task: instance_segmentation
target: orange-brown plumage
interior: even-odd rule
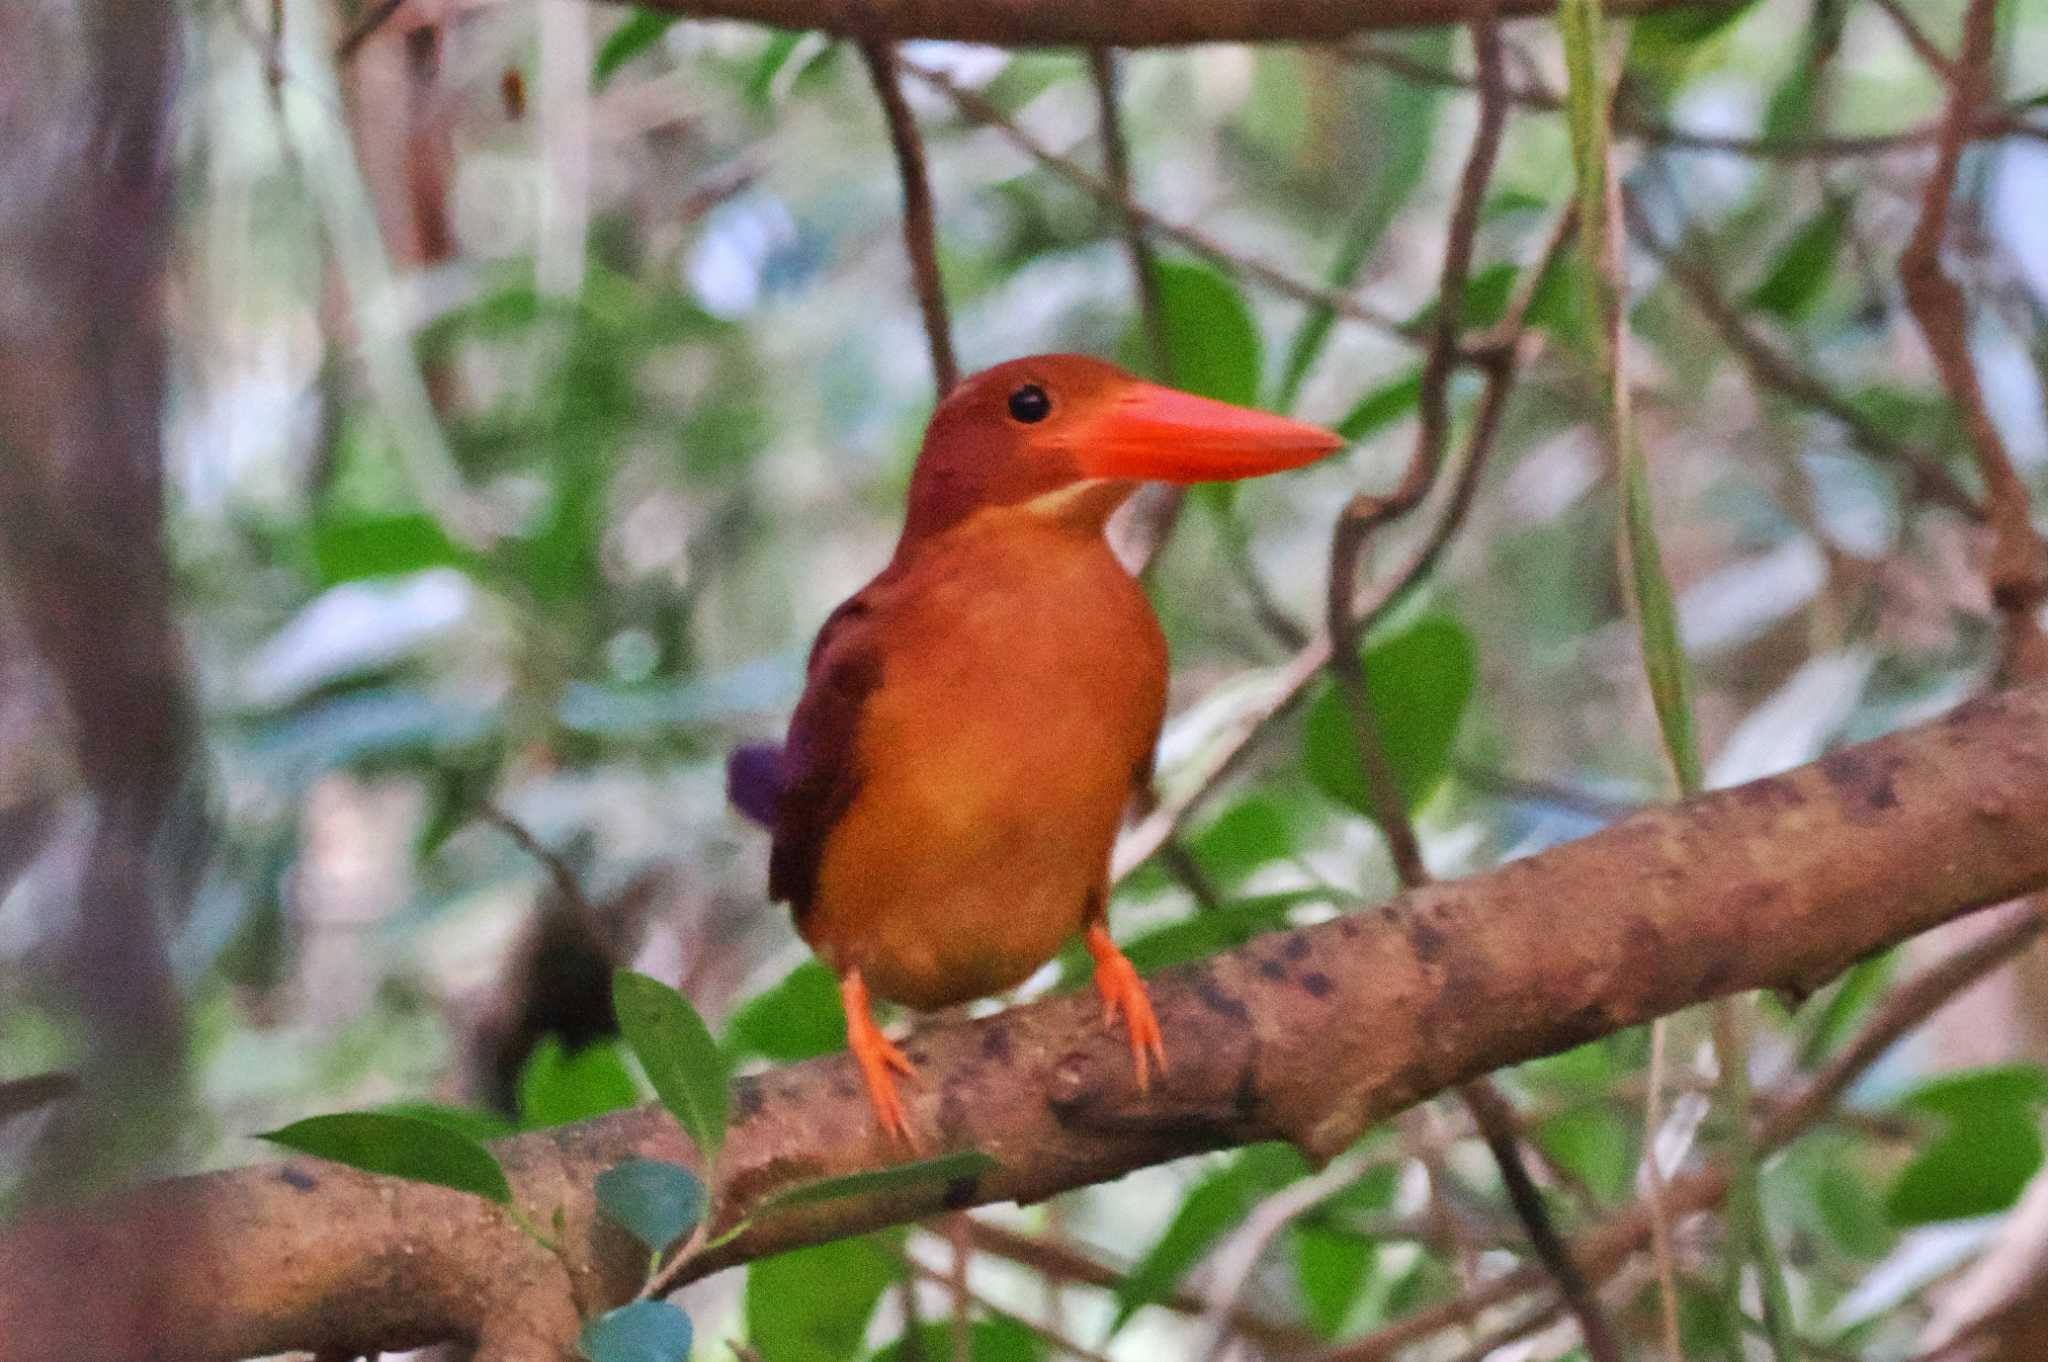
[[[851,1042],[884,1125],[908,1135],[890,1075],[910,1068],[867,1017],[868,993],[924,1009],[943,1006],[1015,986],[1077,933],[1086,934],[1108,1010],[1125,1017],[1141,1083],[1164,1052],[1142,987],[1103,929],[1110,852],[1128,800],[1147,775],[1165,704],[1166,645],[1144,594],[1106,546],[1103,524],[1142,478],[1235,478],[1303,464],[1338,447],[1337,437],[1308,426],[1147,385],[1103,363],[1074,356],[1045,356],[1008,363],[968,379],[935,412],[913,477],[904,534],[888,567],[830,616],[811,652],[806,686],[774,773],[772,799],[747,796],[735,761],[735,801],[768,815],[774,834],[769,889],[794,907],[800,934],[842,981]]]

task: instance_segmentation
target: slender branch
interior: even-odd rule
[[[2048,675],[2048,641],[2037,618],[2044,598],[2048,598],[2048,564],[2031,524],[2030,494],[2012,462],[1984,396],[1969,348],[1969,315],[1962,289],[1944,272],[1940,259],[1969,125],[1988,94],[1997,15],[1997,0],[1971,0],[1964,22],[1963,48],[1953,68],[1950,99],[1935,168],[1926,185],[1918,223],[1899,264],[1908,302],[1960,418],[1986,488],[1993,554],[1989,570],[1993,601],[2005,619],[2004,671],[2009,675]]]
[[[1936,146],[1946,125],[1938,121],[1887,133],[1754,137],[1696,132],[1644,116],[1622,100],[1614,109],[1613,133],[1619,138],[1642,142],[1668,151],[1722,154],[1762,160],[1825,161],[1863,159]],[[1479,89],[1479,78],[1417,59],[1408,53],[1367,40],[1352,40],[1336,49],[1351,60],[1372,66],[1416,84],[1471,91]],[[2019,104],[1985,112],[1970,123],[1968,133],[1973,140],[2034,136],[2038,131],[2025,121],[2030,106]],[[1565,103],[1560,95],[1535,83],[1508,86],[1508,101],[1521,108],[1544,113],[1562,113]]]
[[[1064,0],[870,0],[656,0],[647,8],[699,17],[739,19],[794,30],[815,30],[862,40],[949,39],[1009,46],[1136,47],[1206,43],[1311,43],[1335,41],[1355,32],[1469,23],[1482,9],[1474,0],[1170,0],[1121,0],[1115,4],[1079,4]],[[1621,0],[1611,7],[1616,14],[1640,14],[1680,8],[1708,11],[1731,8],[1730,0]],[[1555,0],[1499,0],[1500,18],[1548,14]]]
[[[1560,215],[1535,263],[1526,271],[1499,325],[1466,347],[1468,355],[1485,368],[1486,380],[1448,499],[1422,544],[1357,610],[1361,638],[1428,577],[1468,513],[1523,361],[1524,327],[1539,283],[1571,239],[1576,216],[1569,208]],[[1330,658],[1329,638],[1326,632],[1309,640],[1275,677],[1272,691],[1261,704],[1245,712],[1213,743],[1202,773],[1177,797],[1163,800],[1119,843],[1113,874],[1120,879],[1159,851],[1186,818],[1241,766],[1260,741],[1286,716],[1327,666]]]
[[[944,72],[898,57],[899,68],[946,95],[970,121],[992,128],[1024,154],[1098,200],[1119,203],[1122,212],[1147,230],[1268,289],[1301,302],[1328,307],[1339,316],[1411,342],[1416,338],[1407,324],[1351,296],[1303,281],[1258,258],[1244,254],[1195,228],[1165,218],[1133,200],[1118,200],[1112,184],[1070,157],[1050,149],[980,93],[960,84]]]
[[[1170,382],[1174,373],[1171,340],[1150,247],[1141,222],[1130,210],[1136,199],[1132,186],[1127,137],[1123,128],[1119,102],[1119,63],[1115,50],[1099,46],[1088,49],[1091,82],[1096,96],[1098,129],[1103,144],[1104,172],[1110,193],[1104,204],[1115,214],[1130,265],[1154,375]]]
[[[978,1251],[1021,1265],[1052,1279],[1114,1291],[1125,1282],[1129,1267],[1109,1264],[1064,1241],[1019,1233],[978,1218],[970,1218],[969,1237]],[[1227,1305],[1225,1318],[1231,1330],[1261,1346],[1285,1352],[1300,1352],[1313,1344],[1315,1338],[1306,1331],[1272,1319],[1237,1301]],[[1175,1288],[1152,1302],[1181,1314],[1200,1317],[1208,1314],[1211,1306],[1186,1288]]]
[[[405,0],[371,0],[337,45],[335,56],[337,63],[344,64],[350,61],[367,41],[374,36],[402,5]]]
[[[861,54],[883,109],[902,189],[904,215],[903,232],[939,397],[944,398],[958,382],[959,373],[952,343],[949,319],[937,253],[933,203],[921,138],[897,77],[897,60],[891,48],[882,41],[866,40],[860,43]]]
[[[1821,378],[1753,329],[1748,318],[1722,292],[1719,269],[1696,246],[1682,251],[1662,243],[1653,231],[1636,196],[1624,193],[1633,240],[1656,258],[1759,383],[1835,420],[1856,445],[1875,458],[1898,465],[1908,471],[1918,495],[1975,519],[1983,514],[1977,502],[1932,452],[1904,441],[1826,384]]]
[[[477,816],[500,830],[524,852],[539,864],[547,874],[564,903],[589,927],[596,929],[603,919],[582,887],[575,872],[561,855],[545,845],[522,823],[494,802],[485,800],[476,807]]]
[[[1897,0],[1876,0],[1877,5],[1892,22],[1910,47],[1921,60],[1946,81],[1954,81],[1956,74],[1955,63],[1933,43]]]

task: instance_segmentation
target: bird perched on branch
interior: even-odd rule
[[[910,483],[906,521],[894,556],[880,574],[828,616],[810,653],[806,686],[783,746],[742,746],[727,764],[733,804],[771,829],[770,895],[792,905],[799,933],[839,979],[850,1044],[881,1125],[906,1141],[910,1134],[893,1076],[913,1069],[870,1017],[870,995],[931,1010],[1017,985],[1080,932],[1093,958],[1106,1019],[1123,1018],[1141,1089],[1166,1055],[1144,985],[1105,929],[1110,854],[1128,801],[1147,784],[1166,697],[1167,647],[1148,600],[1104,540],[1107,518],[1144,480],[1227,481],[1298,467],[1340,448],[1340,437],[1314,426],[1148,384],[1098,360],[1056,354],[1008,362],[964,380],[935,410]]]

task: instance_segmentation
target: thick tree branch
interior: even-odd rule
[[[843,37],[895,41],[929,38],[962,40],[1010,46],[1051,45],[1138,47],[1216,42],[1329,42],[1358,32],[1470,22],[1483,8],[1476,0],[1121,0],[1113,5],[1072,0],[652,0],[648,8],[699,17],[745,20],[787,29],[820,30]],[[1682,7],[1712,9],[1729,7],[1725,0],[1612,0],[1610,13],[1638,14]],[[1502,18],[1549,14],[1555,0],[1502,0],[1497,9]]]
[[[1599,833],[1477,878],[1409,893],[1385,906],[1272,936],[1153,981],[1165,1030],[1189,1040],[1167,1079],[1141,1098],[1120,1039],[1102,1028],[1091,997],[1059,996],[977,1022],[926,1027],[906,1043],[924,1078],[905,1095],[927,1146],[981,1148],[999,1163],[978,1181],[819,1204],[765,1217],[695,1267],[704,1273],[799,1245],[991,1200],[1035,1200],[1194,1151],[1285,1137],[1319,1160],[1340,1153],[1371,1123],[1476,1074],[1580,1043],[1707,998],[1768,986],[1814,987],[1852,961],[1958,915],[2048,885],[2048,684],[1977,700],[1938,722],[1841,752],[1785,775],[1637,814]],[[572,1313],[631,1295],[645,1255],[595,1218],[590,1185],[601,1170],[632,1154],[691,1161],[683,1135],[661,1111],[643,1108],[501,1143],[520,1205],[541,1224],[560,1223],[562,1262],[536,1247],[483,1201],[300,1159],[158,1184],[96,1207],[17,1227],[0,1240],[0,1362],[52,1357],[219,1358],[311,1347],[373,1351],[491,1328],[538,1356],[563,1337]],[[794,1183],[888,1163],[901,1155],[864,1115],[853,1063],[840,1055],[738,1081],[724,1167],[723,1219]],[[1577,1247],[1596,1279],[1610,1248],[1603,1237]]]

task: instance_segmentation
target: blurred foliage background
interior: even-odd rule
[[[780,732],[816,625],[886,559],[933,382],[900,237],[900,186],[858,53],[824,37],[553,0],[409,2],[336,55],[362,10],[202,1],[184,7],[163,508],[196,732],[161,854],[168,956],[185,1009],[184,1078],[153,1141],[111,1154],[97,1175],[247,1161],[250,1133],[338,1107],[430,1103],[494,1130],[559,1122],[640,1099],[611,1029],[604,980],[621,963],[679,982],[744,1064],[794,1059],[844,1042],[830,986],[764,893],[766,839],[724,807],[721,760],[734,741]],[[1971,489],[1975,476],[1896,281],[1945,91],[1910,36],[1954,50],[1959,6],[1938,0],[1763,0],[1635,23],[1620,106],[1639,408],[1714,784],[1771,772],[1937,711],[1987,684],[1997,651],[1980,532],[1906,456]],[[1398,324],[1430,315],[1450,202],[1474,120],[1469,36],[1434,30],[1318,48],[1202,48],[1121,56],[1119,101],[1140,205],[1222,247],[1221,260],[1152,233],[1172,379],[1344,428],[1356,446],[1306,473],[1188,500],[1147,574],[1175,659],[1161,789],[1180,797],[1322,619],[1331,518],[1353,491],[1389,488],[1409,458],[1420,353]],[[1519,384],[1454,540],[1422,588],[1375,631],[1372,685],[1434,871],[1451,877],[1584,833],[1669,789],[1615,553],[1616,492],[1596,434],[1602,397],[1564,251],[1535,288]],[[1845,1107],[1765,1167],[1765,1200],[1812,1357],[1913,1357],[2041,1164],[2045,992],[2022,975],[1981,988],[1862,1079]],[[1117,207],[962,109],[946,82],[974,91],[1029,141],[1092,172],[1104,162],[1097,92],[1085,55],[911,43],[902,52],[937,199],[940,255],[964,367],[1060,348],[1154,369]],[[1100,1265],[1099,1280],[980,1244],[971,1264],[975,1359],[1055,1356],[1048,1334],[1122,1360],[1200,1355],[1219,1253],[1258,1204],[1307,1175],[1292,1152],[1266,1147],[1173,1165],[987,1222]],[[1498,1274],[1524,1254],[1492,1167],[1459,1108],[1428,1106],[1370,1137],[1359,1176],[1306,1207],[1256,1256],[1221,1348],[1285,1357],[1371,1332]],[[1165,849],[1125,878],[1113,921],[1143,968],[1388,896],[1395,883],[1331,698],[1312,692],[1194,805]],[[1974,350],[2015,459],[2038,492],[2048,454],[2048,3],[2008,0],[1997,59],[2010,119],[1966,160],[1952,264],[1975,306]],[[0,1079],[73,1066],[90,997],[50,962],[76,906],[88,825],[47,704],[0,711],[9,772],[0,908]],[[921,1230],[815,1249],[691,1288],[703,1356],[742,1336],[767,1360],[953,1355],[945,1285],[945,1240]],[[1640,1196],[1645,1038],[1630,1034],[1506,1074],[1567,1233]],[[1482,326],[1537,277],[1572,184],[1555,32],[1542,20],[1506,27],[1516,106],[1479,222],[1467,317]],[[1827,1061],[1903,968],[1884,958],[1794,1013],[1768,1005],[1753,1064],[1763,1090]],[[1718,1143],[1704,1022],[1675,1022],[1667,1169]],[[1688,1357],[1741,1354],[1714,1299],[1718,1226],[1689,1220],[1676,1238]],[[1570,1330],[1494,1311],[1428,1336],[1415,1358],[1568,1356]],[[1233,256],[1347,296],[1394,327],[1331,316],[1233,264]],[[1376,544],[1366,580],[1385,576],[1442,512],[1439,500]],[[1640,1264],[1622,1273],[1628,1331],[1654,1336],[1655,1284]],[[43,1115],[0,1123],[6,1169],[32,1170]],[[1812,379],[1812,389],[1764,381],[1756,345]],[[1461,432],[1479,385],[1466,374],[1450,390]]]

